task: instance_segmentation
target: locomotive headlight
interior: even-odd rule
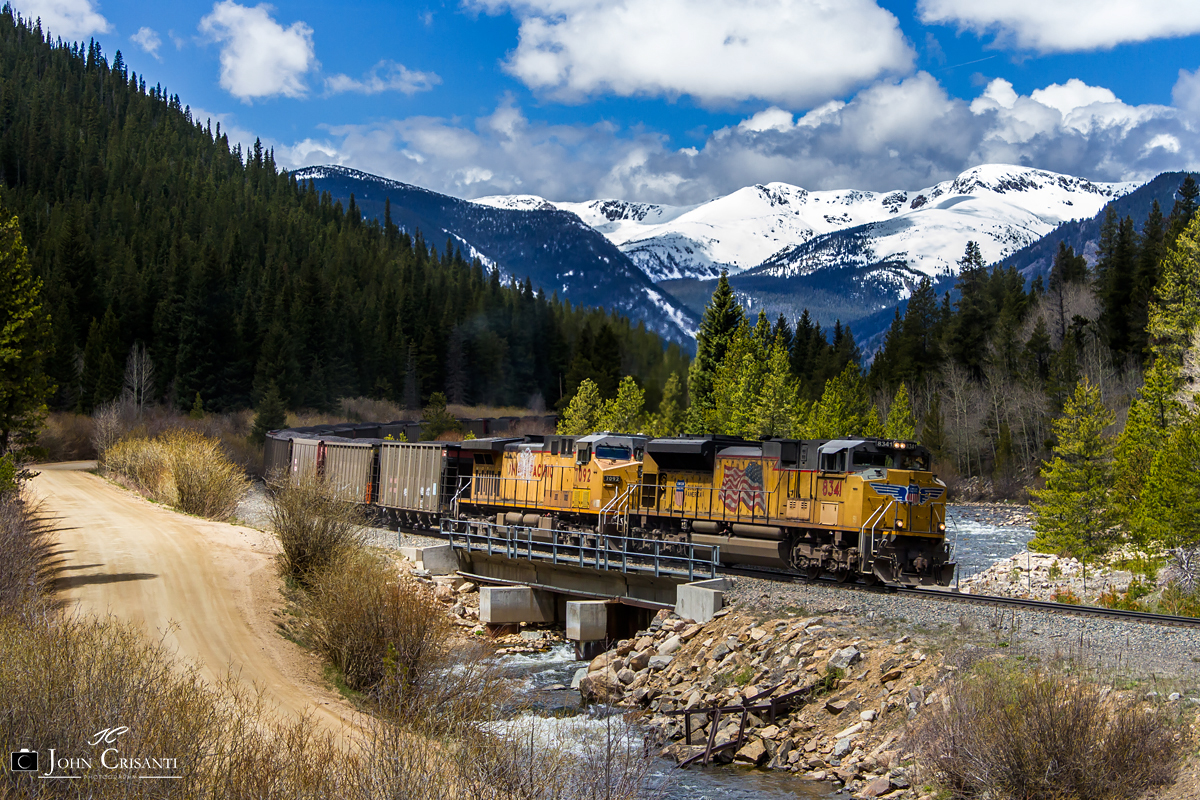
[[[940,532],[944,532],[946,531],[946,527],[945,523],[939,523],[939,524],[938,528]]]
[[[904,527],[904,521],[900,519],[897,519],[895,523],[895,527],[898,529],[903,529]]]

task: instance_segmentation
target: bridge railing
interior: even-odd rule
[[[684,579],[690,581],[714,578],[720,565],[719,547],[685,542],[674,542],[612,534],[557,530],[515,525],[501,525],[487,521],[442,519],[441,532],[448,540],[452,548],[538,562]]]

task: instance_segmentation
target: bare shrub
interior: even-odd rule
[[[104,455],[105,468],[127,479],[137,489],[153,499],[173,506],[184,512],[219,520],[230,519],[248,489],[249,483],[242,468],[232,462],[226,455],[219,441],[193,430],[172,430],[153,438],[137,437],[125,438],[108,448]]]
[[[355,422],[384,422],[402,419],[405,411],[393,402],[362,397],[344,398],[339,401],[339,411],[347,420]]]
[[[291,480],[286,476],[272,476],[268,478],[271,526],[281,545],[281,570],[283,574],[307,586],[321,572],[337,561],[347,557],[362,545],[365,519],[358,507],[339,498],[333,486],[320,477],[310,475]]]
[[[0,614],[18,614],[32,610],[42,604],[50,581],[47,562],[52,545],[50,525],[37,514],[19,491],[0,491]]]
[[[94,421],[90,416],[64,412],[53,412],[48,415],[44,427],[38,436],[36,444],[42,451],[41,457],[50,462],[85,460],[97,458],[93,439]]]
[[[1008,663],[979,663],[970,675],[955,682],[948,690],[948,706],[936,707],[930,719],[916,731],[916,752],[933,779],[957,798],[985,797],[1000,800],[1126,800],[1173,781],[1181,753],[1177,722],[1160,706],[1146,707],[1136,700],[1117,697],[1097,685],[1054,672],[1024,671]]]
[[[98,460],[103,464],[108,450],[115,445],[125,434],[129,429],[129,422],[127,418],[133,410],[122,400],[115,400],[97,407],[92,416],[92,445]]]
[[[358,551],[342,555],[331,567],[311,576],[309,586],[310,608],[313,618],[313,645],[337,667],[350,687],[360,691],[370,690],[387,678],[391,705],[404,716],[432,673],[450,664],[447,643],[451,627],[444,611],[425,587],[409,577],[402,578],[389,562],[373,553]]]

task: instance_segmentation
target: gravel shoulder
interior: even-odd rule
[[[1071,658],[1082,666],[1125,679],[1163,682],[1162,694],[1176,689],[1191,697],[1200,695],[1195,687],[1200,685],[1200,628],[1182,628],[1037,611],[1005,609],[965,603],[876,593],[823,585],[790,584],[738,576],[727,600],[768,616],[782,613],[833,614],[904,633],[914,633],[939,641],[944,650],[966,645],[987,645],[1038,658]]]

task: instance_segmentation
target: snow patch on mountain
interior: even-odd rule
[[[571,212],[611,240],[655,281],[683,278],[711,279],[724,269],[735,275],[762,266],[762,273],[782,277],[809,273],[826,265],[901,262],[928,276],[954,271],[968,240],[977,240],[986,259],[993,262],[1042,237],[1064,221],[1090,217],[1111,200],[1137,188],[1138,183],[1099,183],[1043,170],[1007,165],[984,165],[967,170],[955,178],[924,189],[875,192],[852,190],[811,191],[784,183],[758,184],[695,206],[672,206],[605,200],[576,203],[553,203],[531,195],[481,198],[473,202],[505,208],[542,208],[551,206]]]

